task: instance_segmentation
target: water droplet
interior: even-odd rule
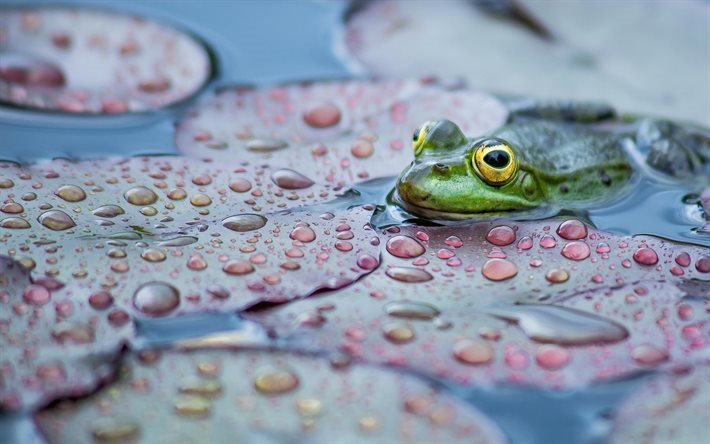
[[[640,247],[633,255],[633,259],[638,263],[642,265],[655,265],[658,261],[658,257],[656,253],[653,249],[646,247]]]
[[[490,363],[494,356],[493,348],[485,342],[467,339],[460,339],[455,342],[453,349],[454,356],[462,363],[470,365],[481,365]]]
[[[252,187],[251,183],[247,180],[242,178],[237,178],[229,184],[229,188],[234,192],[243,193],[249,191]]]
[[[536,361],[540,367],[546,370],[552,371],[560,369],[566,366],[570,360],[570,354],[568,350],[556,345],[543,345],[538,350],[536,354]]]
[[[502,246],[510,245],[515,241],[516,237],[515,231],[509,226],[502,225],[492,228],[488,233],[486,237],[487,241],[493,245]]]
[[[696,265],[695,266],[698,271],[702,273],[706,273],[710,272],[710,256],[704,256],[696,261]]]
[[[565,257],[571,260],[580,261],[585,259],[589,257],[591,252],[589,247],[587,243],[583,241],[574,241],[566,244],[561,251],[561,254]]]
[[[120,215],[125,214],[125,211],[120,206],[114,205],[105,205],[95,209],[92,214],[98,217],[113,218]]]
[[[204,194],[199,194],[199,193],[191,197],[190,202],[193,206],[200,207],[209,206],[212,202],[211,198],[208,196]]]
[[[180,236],[175,238],[162,241],[158,243],[159,246],[170,247],[180,247],[192,244],[198,241],[198,237],[188,236]]]
[[[176,400],[174,406],[176,412],[181,415],[186,416],[205,416],[209,414],[211,407],[211,402],[203,397],[189,396],[181,397]]]
[[[608,253],[611,251],[610,247],[607,243],[603,242],[601,242],[597,245],[596,250],[596,252],[602,254]]]
[[[569,278],[568,272],[563,269],[558,269],[556,268],[549,271],[545,276],[546,280],[552,283],[561,283],[566,282]]]
[[[306,243],[312,242],[316,238],[316,234],[310,227],[306,226],[297,226],[290,234],[291,239]]]
[[[414,331],[409,327],[405,325],[401,324],[392,323],[390,324],[386,324],[383,328],[383,333],[385,338],[391,342],[397,344],[409,342],[414,339],[415,335]]]
[[[107,291],[99,291],[92,294],[89,298],[89,302],[90,306],[96,310],[102,310],[106,309],[112,305],[114,301],[113,296]]]
[[[221,223],[224,227],[237,232],[246,232],[256,230],[262,228],[269,221],[264,217],[258,214],[238,214],[240,215],[231,216],[224,219]]]
[[[357,158],[366,158],[371,156],[374,152],[374,145],[370,141],[364,140],[359,140],[356,144],[351,147],[351,154]]]
[[[49,302],[51,298],[51,294],[49,290],[43,286],[37,285],[30,285],[26,287],[23,293],[23,300],[27,303],[31,305],[38,306],[44,305]]]
[[[376,431],[379,427],[379,421],[376,417],[372,416],[367,416],[359,419],[358,424],[360,428],[363,432],[370,433]]]
[[[403,282],[414,283],[424,282],[433,279],[433,276],[426,271],[417,268],[403,267],[389,267],[385,274],[393,279]]]
[[[183,394],[209,398],[216,397],[222,393],[222,387],[219,381],[215,380],[209,380],[192,378],[181,380],[178,387],[178,391]]]
[[[412,319],[430,320],[435,318],[441,313],[438,309],[432,305],[420,302],[410,301],[402,300],[404,301],[395,301],[387,303],[384,307],[384,311],[391,316]]]
[[[539,243],[542,248],[551,248],[555,247],[557,244],[556,240],[553,236],[545,234],[540,240]]]
[[[363,254],[358,257],[357,261],[357,265],[364,270],[372,270],[379,265],[378,259],[368,254]]]
[[[55,193],[57,196],[68,202],[77,202],[82,201],[87,197],[83,189],[75,185],[64,185],[57,189]]]
[[[667,352],[655,346],[647,344],[641,344],[633,348],[631,355],[633,360],[639,364],[651,366],[657,365],[668,360],[669,357]]]
[[[521,238],[516,247],[522,250],[527,250],[531,248],[532,248],[533,244],[532,238],[529,236],[523,236],[525,237]]]
[[[386,244],[386,248],[389,253],[396,257],[403,258],[412,258],[417,257],[425,253],[425,248],[416,240],[408,236],[401,235],[397,235],[388,240]]]
[[[596,315],[579,310],[551,305],[535,304],[524,304],[508,307],[496,307],[485,310],[497,317],[517,323],[529,338],[538,342],[562,345],[587,345],[601,343],[613,343],[623,340],[628,337],[628,331],[620,324]]]
[[[187,197],[187,193],[184,189],[178,188],[169,191],[167,195],[169,199],[174,200],[182,200],[186,198]]]
[[[285,141],[280,139],[266,138],[261,139],[253,139],[247,142],[246,146],[249,151],[260,152],[269,152],[278,150],[283,149],[288,147],[288,143]]]
[[[6,179],[0,179],[0,189],[6,189],[11,188],[14,186],[14,182],[10,179],[4,178]]]
[[[224,272],[231,275],[242,275],[250,273],[254,271],[254,267],[248,262],[241,261],[237,260],[230,260],[224,264],[223,269]]]
[[[7,214],[19,214],[23,212],[24,212],[24,208],[21,204],[14,202],[7,202],[0,207],[0,211],[1,211]]]
[[[316,398],[301,398],[296,401],[296,406],[298,411],[301,415],[308,416],[316,416],[320,414],[323,408],[323,402]]]
[[[675,258],[675,262],[679,265],[683,267],[687,267],[689,266],[691,262],[691,258],[689,254],[685,252],[682,252]]]
[[[315,184],[312,180],[296,171],[289,169],[281,169],[274,172],[271,177],[272,181],[279,187],[290,190],[305,189]]]
[[[150,189],[145,187],[139,186],[130,189],[124,193],[124,197],[129,204],[140,206],[144,206],[154,204],[158,199],[158,195]]]
[[[111,418],[99,418],[93,421],[92,436],[96,441],[103,442],[119,443],[120,442],[131,442],[139,437],[139,426],[134,422]]]
[[[156,281],[147,283],[140,286],[133,296],[133,304],[139,311],[150,316],[164,316],[176,309],[180,303],[180,298],[178,290],[172,286],[166,283]]]
[[[567,240],[578,240],[587,237],[588,233],[587,228],[585,224],[577,220],[568,220],[559,225],[557,230],[557,234],[561,237]]]
[[[88,344],[93,342],[95,338],[95,334],[93,329],[87,326],[65,322],[57,323],[52,330],[52,336],[55,341],[61,344]]]
[[[56,65],[33,56],[18,53],[4,52],[1,60],[0,58],[0,80],[9,83],[23,86],[29,88],[59,88],[65,85],[65,78],[61,69]]]
[[[500,281],[512,278],[517,274],[518,270],[515,264],[505,259],[495,258],[487,261],[482,268],[482,272],[483,276],[493,281]]]
[[[254,382],[254,387],[261,393],[269,395],[277,395],[289,392],[295,389],[299,384],[299,378],[292,372],[287,370],[267,369],[259,372]]]
[[[3,219],[0,223],[0,227],[8,229],[27,229],[32,228],[30,224],[27,220],[17,217],[10,217]]]
[[[149,262],[161,262],[165,260],[166,256],[164,252],[160,250],[151,248],[144,250],[141,254],[141,258]]]
[[[339,108],[335,104],[328,102],[314,105],[308,108],[303,115],[303,119],[305,123],[315,128],[326,128],[339,124],[341,117],[341,113]]]
[[[51,210],[43,213],[38,217],[38,221],[44,226],[52,230],[56,231],[60,231],[68,229],[74,227],[76,225],[69,215],[60,210]]]

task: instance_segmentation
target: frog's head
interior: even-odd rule
[[[468,139],[456,124],[448,120],[427,121],[414,133],[413,144],[415,159],[401,174],[396,185],[396,199],[409,211],[427,216],[433,214],[445,217],[464,217],[468,214],[498,212],[533,208],[539,205],[544,198],[543,191],[535,174],[521,163],[514,147],[504,140],[496,138]]]

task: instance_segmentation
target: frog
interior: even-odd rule
[[[670,131],[668,122],[642,118],[622,132],[608,123],[618,120],[615,112],[608,106],[571,105],[566,103],[521,108],[515,112],[507,124],[483,137],[467,137],[455,122],[445,119],[424,122],[413,134],[412,144],[414,159],[398,177],[393,195],[395,203],[410,213],[432,219],[463,219],[478,215],[494,215],[546,208],[584,209],[609,200],[624,193],[637,171],[624,143],[650,144],[648,133],[657,135],[651,142],[668,141],[666,135],[681,130]],[[707,170],[707,158],[697,155],[696,143],[692,148],[671,149],[673,162],[669,162],[668,156],[650,155],[651,165],[669,175],[703,175]],[[669,164],[683,166],[671,168]],[[649,128],[661,128],[654,132]]]

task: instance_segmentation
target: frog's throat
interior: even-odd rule
[[[465,213],[448,212],[426,208],[408,202],[400,196],[395,188],[391,196],[394,203],[402,208],[410,214],[430,220],[468,220],[478,218],[491,218],[507,216],[516,212],[518,210]]]

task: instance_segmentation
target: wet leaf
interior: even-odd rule
[[[207,50],[191,36],[162,24],[126,14],[90,8],[52,7],[18,8],[5,7],[0,12],[0,101],[19,106],[74,113],[123,113],[155,109],[186,99],[199,90],[208,79],[211,69]]]
[[[402,367],[458,384],[481,386],[511,383],[558,389],[576,388],[651,368],[708,359],[708,317],[701,300],[682,297],[687,293],[676,286],[690,277],[703,278],[705,274],[692,267],[703,260],[704,248],[680,246],[654,239],[621,237],[587,228],[577,222],[559,221],[542,223],[536,222],[512,224],[513,239],[499,235],[501,222],[452,227],[399,227],[384,235],[381,267],[352,287],[265,311],[246,314],[252,319],[274,328],[281,338],[307,348],[343,351],[359,360]],[[564,257],[566,243],[581,242],[590,248],[589,256],[582,259]],[[658,263],[644,266],[633,258],[643,248],[653,249]],[[675,259],[685,253],[691,261],[683,267]],[[428,279],[414,279],[424,273]]]
[[[0,304],[4,307],[0,320],[0,410],[11,410],[40,405],[61,396],[76,396],[88,394],[111,375],[124,342],[134,332],[130,316],[115,306],[109,292],[93,291],[77,280],[68,285],[58,280],[45,276],[30,276],[29,269],[34,265],[27,256],[17,257],[17,263],[0,255]]]
[[[679,371],[677,374],[663,374],[652,380],[625,401],[619,408],[614,419],[614,425],[609,442],[614,443],[640,442],[655,443],[665,443],[669,442],[686,443],[703,442],[707,437],[706,431],[710,415],[708,400],[710,396],[710,369],[705,365]]]
[[[235,437],[250,442],[298,441],[317,442],[378,442],[463,441],[475,443],[497,443],[505,441],[502,432],[470,406],[411,377],[371,367],[356,366],[337,368],[322,358],[282,353],[244,350],[236,352],[209,351],[146,353],[130,356],[123,368],[120,379],[103,392],[85,400],[62,403],[42,411],[36,417],[39,426],[50,443],[88,443],[114,440],[152,442],[176,440],[189,443],[230,441]]]
[[[433,118],[448,118],[457,122],[468,136],[475,136],[497,128],[505,122],[508,112],[496,98],[480,92],[467,90],[451,90],[430,80],[411,81],[349,81],[291,85],[268,89],[233,88],[222,91],[196,108],[180,123],[176,137],[176,145],[186,155],[223,161],[236,159],[270,163],[274,167],[291,168],[311,178],[340,185],[354,183],[370,178],[397,175],[412,158],[411,141],[413,131],[424,122]]]

